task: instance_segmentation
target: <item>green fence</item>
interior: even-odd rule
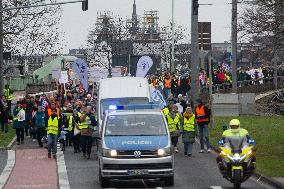
[[[33,78],[31,77],[19,77],[17,78],[6,78],[4,81],[5,84],[8,84],[13,91],[24,91],[26,88],[27,84],[32,84],[33,82]]]

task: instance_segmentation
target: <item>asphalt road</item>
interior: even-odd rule
[[[215,160],[216,154],[213,153],[209,154],[208,153],[198,154],[199,146],[196,142],[194,145],[194,152],[192,157],[188,157],[183,155],[182,147],[179,153],[175,157],[175,185],[172,187],[168,187],[166,188],[191,189],[206,189],[210,188],[217,189],[233,189],[232,184],[224,179],[219,172]],[[86,189],[90,188],[100,188],[99,180],[98,175],[98,162],[96,159],[95,154],[92,154],[91,160],[83,160],[81,156],[83,154],[73,154],[73,147],[67,147],[66,152],[65,150],[64,155],[70,187],[71,188],[82,188]],[[133,181],[117,181],[111,184],[110,188],[158,188],[163,187],[163,183],[159,181],[139,180]],[[242,185],[242,189],[263,189],[268,187],[256,182],[255,180],[250,179]]]

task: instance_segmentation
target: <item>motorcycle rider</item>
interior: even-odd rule
[[[227,144],[229,140],[228,139],[233,137],[234,138],[246,138],[248,143],[249,143],[250,138],[251,139],[247,130],[240,127],[240,121],[237,119],[232,119],[229,124],[230,128],[230,129],[225,130],[222,135],[222,140],[223,140],[225,144]],[[219,155],[217,158],[217,163],[221,162],[222,160],[222,159]]]
[[[216,159],[219,169],[224,178],[234,183],[235,188],[239,188],[241,183],[248,179],[254,172],[256,159],[255,154],[256,149],[254,143],[254,139],[250,138],[249,134],[247,130],[240,127],[240,121],[237,119],[232,119],[229,124],[231,128],[223,132],[222,139],[218,142],[220,146],[220,155]],[[224,156],[231,157],[228,161],[224,161]],[[241,167],[242,167],[241,173],[239,169],[234,169],[233,167]],[[234,176],[236,170],[240,177]],[[222,151],[227,148],[230,153],[228,156],[227,151]],[[244,159],[240,160],[241,156],[249,159]],[[236,163],[234,159],[230,159],[235,157],[236,154]],[[237,181],[236,178],[240,178]]]
[[[247,139],[249,139],[249,134],[247,130],[240,127],[240,121],[237,119],[232,119],[229,124],[230,128],[230,129],[224,131],[222,135],[222,136],[224,139],[228,137],[242,137],[247,136]]]

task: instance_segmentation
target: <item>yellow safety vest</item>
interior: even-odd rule
[[[68,130],[69,132],[72,131],[73,127],[73,116],[71,116],[69,117],[69,121]]]
[[[163,109],[163,112],[165,116],[169,114],[169,108],[167,107]]]
[[[80,117],[82,115],[81,112],[77,112],[78,117]]]
[[[79,129],[88,129],[86,128],[94,129],[93,125],[92,127],[91,124],[91,120],[89,116],[86,116],[86,120],[84,122],[80,123],[79,123],[78,127],[79,125]]]
[[[13,97],[11,94],[11,93],[10,89],[4,89],[4,97],[5,95],[8,101],[12,101]]]
[[[59,121],[59,117],[56,117],[52,120],[51,116],[48,120],[47,134],[52,134],[57,135],[58,133],[58,127]]]
[[[13,121],[18,121],[18,116],[16,115],[17,116],[13,116]],[[24,111],[24,109],[20,109],[18,113],[19,115],[19,113]]]
[[[188,119],[184,118],[184,123],[183,130],[186,131],[190,132],[191,131],[195,131],[194,125],[195,123],[195,116],[193,113],[192,117],[191,117]]]
[[[242,137],[246,135],[248,135],[248,131],[245,129],[241,128],[239,131],[235,131],[235,129],[229,129],[224,131],[223,133],[223,137]]]
[[[168,115],[166,115],[168,123],[168,127],[170,132],[171,133],[179,129],[180,122],[179,120],[179,116],[177,113],[174,119],[170,117],[169,113]]]

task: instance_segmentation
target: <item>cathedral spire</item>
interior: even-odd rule
[[[133,7],[133,11],[132,15],[135,16],[136,16],[136,1],[134,0]]]

